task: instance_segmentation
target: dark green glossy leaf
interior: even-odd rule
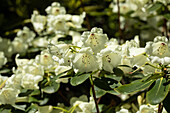
[[[99,88],[103,89],[104,90],[108,90],[106,91],[110,90],[114,90],[109,86],[112,85],[115,83],[119,83],[117,81],[109,78],[105,78],[103,77],[101,78],[96,78],[94,81],[94,85],[98,87]]]
[[[119,68],[114,68],[113,71],[116,76],[124,76],[124,72]]]
[[[133,83],[123,85],[118,87],[119,88],[115,88],[115,92],[116,91],[120,93],[127,94],[137,92],[145,89],[149,87],[155,80],[145,80],[148,78],[144,78],[144,79],[137,80],[132,82]]]
[[[94,86],[96,97],[97,98],[101,97],[106,94],[106,91],[95,86]],[[90,93],[92,96],[92,90],[91,88]]]
[[[170,102],[170,93],[168,93],[168,94],[164,100],[163,103],[163,105],[167,112],[170,113],[170,106],[169,108]]]
[[[162,77],[162,78],[157,79],[155,84],[152,89],[147,92],[146,97],[147,102],[154,105],[157,104],[158,104],[164,100],[167,95],[169,91],[169,85],[164,85],[165,82],[166,84],[166,79]]]
[[[147,10],[150,12],[151,12],[155,11],[159,9],[164,5],[158,2],[154,4]]]
[[[86,80],[87,80],[90,75],[91,74],[83,74],[78,76],[72,77],[70,82],[72,86],[74,86],[78,85],[82,83]]]

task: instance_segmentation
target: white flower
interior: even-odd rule
[[[53,2],[50,7],[49,5],[45,10],[47,13],[47,14],[52,15],[54,15],[65,14],[66,12],[65,8],[60,6],[60,3],[56,2]]]
[[[19,54],[17,54],[15,58],[16,65],[19,67],[21,67],[27,64],[28,64],[29,60],[27,59],[21,59],[17,58],[19,57]]]
[[[45,68],[43,69],[52,69],[53,67],[57,65],[54,61],[51,54],[49,54],[47,50],[45,50],[41,52],[41,54],[36,56],[35,58],[35,62],[38,64],[39,64]]]
[[[23,74],[27,74],[36,75],[34,76],[38,75],[43,76],[44,75],[44,71],[43,66],[37,64],[33,62],[34,63],[30,62],[32,63],[28,63],[28,64],[23,66],[23,71],[22,69],[23,73]]]
[[[113,46],[113,47],[117,45],[118,45],[118,43],[117,39],[113,38],[111,38],[107,43],[106,41],[106,46],[110,46],[108,47]]]
[[[74,69],[78,69],[79,72],[88,72],[97,70],[99,67],[99,63],[98,65],[97,59],[95,55],[93,55],[93,52],[91,48],[90,47],[86,47],[81,49],[80,49],[79,53],[75,53],[75,55],[73,61],[73,67]]]
[[[13,52],[16,53],[22,53],[26,52],[26,51],[28,48],[28,44],[26,43],[25,42],[23,39],[17,37],[12,41],[13,49],[14,49]]]
[[[73,31],[69,31],[69,35],[72,36],[72,44],[74,45],[78,45],[76,44],[80,42],[81,34],[79,32]]]
[[[3,51],[6,57],[10,58],[12,56],[13,52],[13,47],[10,40],[5,38],[1,38],[0,36],[0,51]]]
[[[131,11],[133,11],[137,10],[138,6],[137,8],[137,5],[128,1],[124,3],[119,3],[120,9],[120,13],[125,14]],[[118,9],[117,4],[113,4],[112,8],[114,9],[112,11],[115,13],[119,12],[118,11]]]
[[[0,104],[15,104],[16,98],[20,92],[21,91],[16,89],[10,88],[2,88],[0,91]]]
[[[78,109],[77,113],[92,113],[95,109],[95,105],[94,101],[92,97],[90,97],[90,102],[77,101],[72,105],[74,106],[78,106],[79,110]]]
[[[102,62],[102,68],[107,71],[113,73],[113,68],[118,66],[121,62],[121,55],[115,52],[110,48],[106,48],[100,51],[102,52],[99,53],[100,57],[99,60],[100,58],[100,62]]]
[[[43,37],[37,37],[37,38],[33,40],[32,45],[35,47],[47,47],[48,45],[48,43],[47,36]]]
[[[21,84],[22,87],[26,89],[39,89],[38,83],[43,80],[43,77],[39,75],[25,74],[22,79]]]
[[[34,60],[30,60],[26,65],[24,65],[16,70],[17,75],[18,74],[22,74],[23,78],[22,76],[21,82],[21,86],[26,89],[37,89],[39,88],[38,83],[43,80],[44,71],[43,66],[39,65],[36,64]]]
[[[103,34],[103,30],[101,28],[97,28],[95,27],[91,29],[91,32],[87,31],[88,32],[83,32],[81,39],[84,44],[85,47],[91,47],[95,54],[99,52],[100,52],[101,49],[105,48],[105,45],[108,40],[108,38],[106,34]]]
[[[46,16],[41,15],[37,12],[39,11],[34,10],[36,11],[33,11],[33,13],[31,17],[31,21],[35,30],[35,31],[39,33],[45,29],[45,25],[47,20],[46,17]]]
[[[69,27],[67,24],[65,19],[65,15],[56,15],[58,16],[49,15],[47,19],[47,31],[48,33],[55,32],[57,34],[63,34],[68,31]]]
[[[157,36],[156,38],[155,36],[154,42],[147,42],[145,48],[146,52],[149,56],[149,59],[150,57],[152,63],[160,63],[164,65],[166,65],[170,63],[170,53],[168,45],[168,39],[166,37],[162,36]]]
[[[85,19],[86,13],[84,12],[80,15],[72,15],[71,20],[74,26],[76,26],[76,28],[81,28],[81,25],[84,21],[84,17]]]
[[[140,42],[139,41],[139,37],[137,36],[135,36],[134,39],[133,39],[129,41],[128,40],[123,44],[119,47],[121,47],[121,52],[120,52],[122,56],[130,56],[130,49],[135,48],[139,48],[140,43],[139,45]]]
[[[0,51],[0,68],[7,63],[7,59],[4,54],[4,52]]]
[[[70,45],[66,44],[57,44],[55,45],[50,46],[49,44],[49,51],[53,56],[51,57],[61,65],[66,65],[67,66],[71,65],[71,61],[73,54],[69,48],[70,48]]]
[[[0,84],[2,84],[5,80],[9,79],[7,78],[9,77],[0,75]],[[1,86],[1,88],[2,88],[2,87]]]
[[[121,108],[121,110],[116,112],[117,113],[129,113],[129,111],[127,109]]]
[[[17,37],[22,39],[24,42],[25,43],[31,44],[29,43],[34,39],[35,35],[35,33],[29,29],[29,28],[25,26],[25,27],[22,28],[24,29],[17,32]]]
[[[132,63],[131,58],[127,57],[122,57],[121,61],[121,65],[127,65],[131,67],[119,67],[125,74],[125,75],[133,70],[132,69],[131,66],[132,68]]]
[[[59,65],[55,70],[55,74],[58,75],[71,69],[71,66],[61,66]],[[60,76],[63,76],[67,74],[68,73],[65,73]]]
[[[140,110],[136,112],[138,113],[157,113],[158,109],[158,105],[141,105],[139,109]],[[163,107],[163,112],[161,113],[167,113],[165,109]]]
[[[21,80],[23,77],[23,75],[21,74],[13,74],[12,76],[7,79],[6,83],[6,87],[14,88],[15,89],[20,90],[21,88]]]
[[[129,0],[130,2],[136,4],[139,8],[144,7],[144,4],[145,6],[148,1],[149,3],[149,0]]]

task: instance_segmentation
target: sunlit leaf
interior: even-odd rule
[[[82,83],[89,78],[90,74],[83,74],[78,76],[72,77],[70,82],[72,86],[74,86],[78,85]]]
[[[149,87],[155,80],[151,79],[153,80],[146,80],[146,78],[144,79],[136,80],[129,84],[127,84],[120,86],[117,88],[115,88],[115,92],[116,91],[123,94],[127,94],[137,92],[145,89]]]

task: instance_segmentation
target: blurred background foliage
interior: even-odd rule
[[[112,1],[113,0],[1,0],[0,9],[0,36],[4,37],[14,38],[17,31],[17,30],[14,29],[22,29],[23,26],[26,25],[30,27],[31,25],[29,20],[31,17],[32,12],[33,14],[33,10],[38,10],[42,15],[46,15],[45,8],[47,8],[47,6],[50,6],[52,2],[57,1],[55,2],[60,2],[60,4],[66,8],[67,14],[80,14],[84,11],[86,11],[87,17],[84,23],[84,27],[89,29],[89,30],[93,27],[99,27],[103,28],[104,32],[108,34],[110,38],[116,36],[116,32],[118,31],[118,25],[116,21],[118,21],[117,16],[117,15],[112,13],[112,9],[108,7]]]
[[[39,11],[41,15],[46,15],[45,9],[48,5],[49,7],[53,1],[58,2],[63,6],[66,8],[67,14],[81,14],[84,10],[86,13],[86,19],[85,19],[83,27],[88,29],[89,30],[93,27],[101,27],[108,36],[110,38],[117,38],[121,36],[122,35],[123,39],[126,40],[132,39],[135,35],[143,34],[144,35],[147,30],[152,29],[148,24],[146,21],[143,21],[138,18],[131,18],[130,16],[131,12],[130,12],[125,15],[122,15],[128,20],[125,26],[126,29],[122,29],[122,34],[120,34],[119,29],[118,18],[118,14],[112,12],[112,8],[110,8],[110,6],[113,1],[114,0],[1,0],[0,9],[0,36],[9,38],[13,39],[14,38],[17,31],[17,29],[22,29],[25,25],[29,27],[29,28],[33,28],[30,22],[31,15],[35,9]],[[153,35],[146,40],[151,40],[157,35],[161,35],[160,31],[155,29]],[[164,22],[160,21],[157,25],[158,26],[163,26]],[[162,8],[159,13],[162,14]],[[132,20],[133,24],[131,25],[130,26]]]

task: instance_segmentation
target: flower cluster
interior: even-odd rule
[[[69,30],[71,27],[76,28],[81,28],[81,24],[83,23],[85,15],[85,12],[84,12],[80,15],[74,15],[66,14],[66,11],[64,7],[60,6],[61,5],[57,2],[55,2],[50,5],[52,6],[48,6],[45,10],[47,14],[46,16],[42,15],[39,14],[38,11],[35,10],[32,15],[31,17],[31,21],[33,25],[36,32],[40,34],[43,32],[43,34],[48,34],[53,33],[60,34],[64,34],[69,31]]]

